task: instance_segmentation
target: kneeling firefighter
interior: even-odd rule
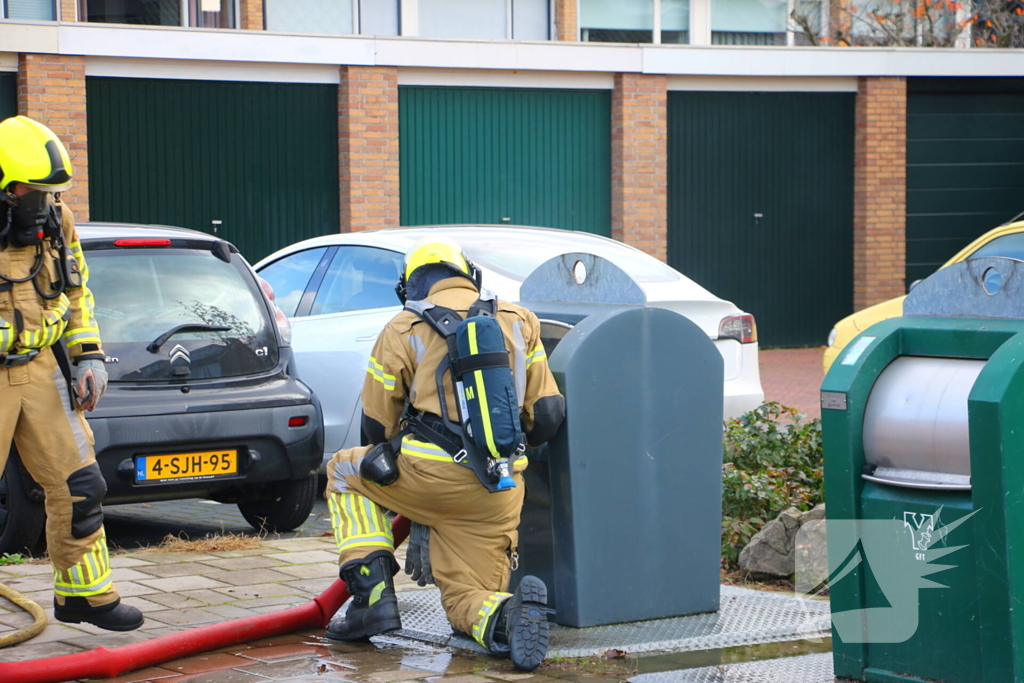
[[[536,315],[522,307],[498,300],[481,288],[481,271],[465,257],[457,243],[443,237],[426,237],[408,249],[397,291],[406,308],[387,324],[374,346],[362,392],[364,447],[339,451],[328,466],[327,496],[339,551],[340,572],[354,598],[347,612],[336,616],[327,630],[329,639],[354,640],[402,628],[392,578],[397,572],[391,527],[383,507],[411,519],[416,538],[429,537],[429,554],[410,546],[409,559],[417,573],[433,573],[451,627],[472,637],[496,655],[510,657],[519,669],[534,670],[545,657],[548,641],[546,586],[534,576],[524,577],[513,594],[507,592],[510,573],[517,562],[518,527],[524,496],[522,472],[527,467],[526,446],[539,447],[553,436],[565,416],[564,401],[549,370]]]
[[[68,623],[87,622],[108,630],[123,631],[138,628],[144,622],[140,610],[122,603],[112,581],[101,506],[107,488],[92,449],[92,434],[82,411],[91,411],[105,391],[107,379],[86,264],[70,211],[60,202],[58,193],[71,187],[72,168],[67,151],[50,128],[19,115],[0,122],[0,397],[0,473],[5,465],[12,439],[29,474],[45,491],[47,549],[54,568],[54,617]]]

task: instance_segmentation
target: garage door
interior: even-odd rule
[[[908,79],[907,160],[907,259],[906,276],[908,283],[927,276],[975,238],[1024,211],[1024,86],[1019,79],[918,79]]]
[[[717,295],[755,315],[763,347],[793,347],[822,345],[835,321],[852,312],[852,256],[854,93],[774,93],[670,92],[669,97],[669,263]]]
[[[17,115],[17,97],[16,74],[12,73],[0,73],[0,120],[1,120]]]
[[[92,220],[169,224],[215,233],[236,244],[251,263],[284,245],[310,237],[339,231],[337,112],[337,86],[331,85],[257,83],[88,77],[87,82],[90,188],[90,205]]]
[[[401,223],[407,225],[450,223],[504,223],[555,227],[609,235],[611,222],[610,153],[610,95],[609,91],[416,87],[400,87]]]

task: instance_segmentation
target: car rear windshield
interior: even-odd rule
[[[228,264],[208,251],[188,249],[147,248],[87,250],[90,283],[111,381],[156,381],[202,379],[243,375],[270,370],[278,364],[278,350],[274,326],[254,278],[238,256]],[[146,348],[158,338],[181,325],[195,324],[229,328],[225,330],[182,331],[172,335],[154,352]]]
[[[608,241],[580,232],[533,231],[527,232],[515,229],[489,228],[456,229],[446,230],[463,247],[470,258],[486,268],[521,282],[544,262],[562,254],[576,252],[590,253],[611,260],[637,282],[669,282],[678,280],[681,276],[678,272],[645,253],[614,242]]]

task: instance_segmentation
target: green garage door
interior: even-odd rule
[[[331,85],[258,83],[88,77],[87,82],[91,220],[167,224],[214,232],[235,244],[251,263],[294,241],[339,231],[337,115],[337,86]]]
[[[16,73],[0,73],[0,121],[13,116],[17,115],[17,96]]]
[[[401,87],[400,94],[401,222],[405,225],[456,223],[513,224],[547,226],[610,235],[611,218],[610,181],[610,92],[604,91],[419,87]]]
[[[854,97],[853,93],[772,93],[670,92],[669,97],[668,243],[670,264],[717,295],[755,315],[762,347],[821,346],[834,323],[852,311],[852,256]]]
[[[1024,84],[1020,79],[908,78],[907,129],[907,162],[906,277],[908,283],[927,276],[975,238],[1024,211]]]

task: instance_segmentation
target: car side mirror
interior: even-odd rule
[[[922,279],[917,279],[909,284],[907,288],[907,293],[909,294],[918,284],[922,282]]]

